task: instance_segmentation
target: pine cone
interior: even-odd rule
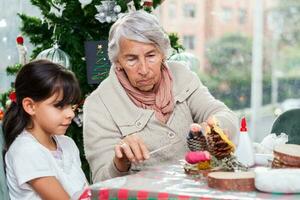
[[[187,142],[188,146],[191,151],[203,151],[208,150],[206,139],[201,130],[201,126],[198,124],[192,124],[191,127],[190,131],[187,138]]]
[[[208,149],[210,153],[218,159],[222,159],[226,157],[229,157],[234,150],[234,147],[232,143],[228,139],[225,135],[220,128],[215,125],[213,127],[212,125],[210,132],[208,132],[206,137],[207,141]],[[222,137],[223,135],[223,139]]]
[[[206,141],[206,138],[202,135],[203,136],[198,136],[191,138],[187,138],[187,142],[188,146],[191,151],[205,151],[205,150],[207,151],[208,149]]]

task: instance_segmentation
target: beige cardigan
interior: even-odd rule
[[[134,133],[141,137],[150,151],[154,150],[170,143],[174,143],[173,145],[163,150],[151,155],[150,159],[144,162],[139,168],[155,165],[166,162],[178,162],[179,159],[183,159],[185,154],[188,150],[186,142],[186,138],[191,123],[196,122],[200,123],[204,121],[211,115],[215,115],[220,122],[221,127],[228,129],[233,139],[237,132],[237,119],[234,113],[229,110],[224,104],[213,97],[195,74],[179,63],[171,62],[168,65],[173,74],[174,84],[173,88],[175,103],[175,108],[167,123],[163,124],[156,120],[153,110],[146,110],[138,107],[133,104],[120,84],[113,70],[111,70],[108,78],[104,80],[92,94],[88,96],[84,104],[83,131],[85,154],[91,168],[93,180],[95,182],[127,174],[119,172],[113,164],[114,150],[115,145],[119,143],[122,137]]]

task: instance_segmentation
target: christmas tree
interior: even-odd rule
[[[31,0],[31,3],[39,8],[42,14],[41,18],[29,16],[23,13],[19,14],[22,21],[21,30],[25,37],[29,37],[30,41],[35,47],[31,56],[32,60],[42,51],[50,48],[57,42],[60,48],[68,54],[70,58],[71,68],[77,77],[79,81],[83,96],[83,98],[93,90],[99,84],[88,84],[87,78],[85,48],[84,45],[86,41],[107,41],[109,30],[114,21],[117,19],[118,15],[126,12],[130,9],[144,9],[150,12],[162,2],[161,0],[112,0],[108,1],[96,0]],[[82,129],[73,123],[68,132],[68,135],[73,138],[80,150],[83,168],[87,176],[89,174],[88,165],[84,157],[83,152]],[[97,78],[102,80],[107,76],[108,68],[103,51],[98,48],[97,55],[97,62],[93,70],[92,78]],[[174,33],[170,38],[174,47],[178,50],[181,46],[177,44],[178,38]]]
[[[13,76],[17,74],[17,73],[20,69],[26,62],[26,58],[27,50],[25,46],[24,45],[24,38],[20,36],[19,35],[16,39],[16,42],[19,55],[19,63],[9,66],[6,67],[6,73],[7,75],[11,75]],[[13,87],[13,83],[11,83],[11,88],[7,88],[9,89],[5,92],[0,94],[0,121],[3,119],[4,115],[4,113],[8,107],[11,103],[11,101],[10,97],[14,90]]]
[[[93,71],[92,78],[94,80],[98,80],[103,78],[101,77],[106,77],[108,73],[110,65],[109,66],[109,62],[107,62],[107,58],[104,51],[101,44],[100,46],[99,44],[97,51],[97,58],[96,65]]]

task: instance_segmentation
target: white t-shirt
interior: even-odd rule
[[[66,136],[54,136],[54,138],[63,153],[60,161],[54,158],[52,152],[38,142],[31,134],[24,130],[15,140],[10,147],[5,156],[7,181],[11,200],[27,199],[30,200],[41,200],[39,196],[27,182],[31,180],[39,177],[52,176],[56,177],[70,197],[74,197],[78,192],[83,191],[87,184],[85,176],[81,168],[81,164],[79,156],[79,151],[73,140]]]

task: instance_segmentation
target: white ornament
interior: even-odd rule
[[[95,15],[95,19],[97,19],[100,23],[104,23],[105,22],[110,23],[115,21],[119,18],[118,17],[119,12],[120,14],[121,8],[119,5],[118,6],[115,0],[103,0],[102,2],[101,0],[101,5],[97,5],[95,6],[98,12],[99,13]]]
[[[51,6],[50,10],[49,12],[53,14],[57,17],[59,17],[57,18],[61,17],[66,5],[65,3],[60,5],[58,4],[53,3],[54,6]]]
[[[102,18],[105,18],[105,14],[106,13],[102,12],[100,14],[99,12],[99,16]]]
[[[121,6],[117,5],[114,7],[114,12],[118,13],[121,12]]]
[[[92,2],[92,0],[79,0],[80,4],[81,2],[81,7],[84,8],[84,7]]]
[[[105,17],[101,15],[103,13],[99,13],[95,15],[95,19],[96,19],[101,23],[102,23],[106,22]]]
[[[20,44],[17,44],[17,46],[19,57],[19,63],[23,65],[24,65],[28,62],[26,60],[27,50],[25,46]]]
[[[106,22],[109,23],[113,20],[112,19],[110,16],[106,16]]]
[[[141,0],[140,2],[140,6],[143,6],[145,1],[146,0]]]
[[[113,22],[117,21],[118,17],[119,16],[113,16],[112,19]]]
[[[9,99],[5,102],[5,106],[8,107],[10,106],[12,101]]]
[[[118,19],[122,18],[125,14],[123,13],[119,13],[118,15]]]
[[[113,2],[107,1],[103,1],[102,4],[104,11],[109,11],[110,7],[110,4]]]
[[[99,12],[104,12],[104,7],[101,5],[97,5],[95,6],[98,12],[101,13]]]
[[[58,44],[53,44],[55,45],[51,48],[45,50],[39,53],[36,59],[44,59],[49,60],[55,63],[57,63],[63,66],[68,69],[72,68],[71,67],[70,63],[70,59],[69,55],[60,49],[59,48]]]

